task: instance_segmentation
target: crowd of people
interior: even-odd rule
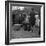
[[[39,26],[40,18],[39,20],[39,15],[35,13],[34,8],[32,8],[30,13],[29,14],[25,13],[15,14],[14,13],[12,19],[13,17],[13,25],[16,24],[21,24],[21,27],[24,27],[24,31],[33,31],[31,27],[35,26],[33,25]]]

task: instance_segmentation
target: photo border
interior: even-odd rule
[[[17,44],[21,44],[34,43],[40,43],[45,42],[45,3],[43,2],[31,2],[19,1],[5,1],[5,43],[6,45]],[[9,43],[9,3],[21,3],[34,4],[43,4],[44,6],[44,15],[43,19],[44,23],[44,27],[43,30],[44,28],[43,36],[44,34],[43,41],[34,41],[30,42],[32,41],[26,42],[21,42],[13,43]]]

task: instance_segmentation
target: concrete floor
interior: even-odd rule
[[[22,28],[18,31],[14,30],[13,29],[11,33],[10,31],[10,39],[21,38],[28,38],[39,37],[39,28],[35,28],[35,25],[33,28],[33,32],[29,31],[28,33],[28,31],[24,31],[24,29]]]

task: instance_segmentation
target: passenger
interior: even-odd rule
[[[31,27],[33,27],[35,24],[35,19],[36,21],[35,16],[35,12],[33,7],[32,10],[30,13],[29,25],[29,30],[28,31],[32,30]]]
[[[35,15],[36,21],[35,22],[35,26],[39,27],[40,23],[39,15]]]

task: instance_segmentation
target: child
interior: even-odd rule
[[[40,22],[39,15],[35,15],[36,21],[35,22],[35,26],[38,27],[39,27]]]

